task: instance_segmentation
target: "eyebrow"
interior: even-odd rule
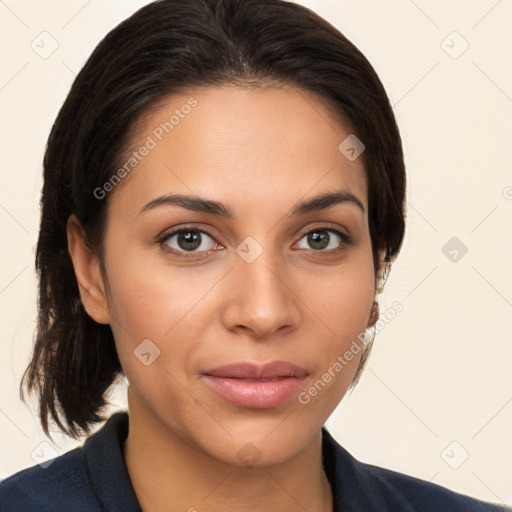
[[[146,204],[141,210],[138,215],[142,214],[157,207],[167,205],[175,205],[193,211],[206,213],[226,218],[234,218],[235,214],[229,207],[219,202],[199,197],[179,194],[168,194],[159,197]],[[347,204],[356,206],[365,214],[365,209],[361,201],[353,194],[345,189],[342,189],[337,191],[325,193],[314,197],[306,201],[296,204],[292,210],[291,215],[295,216],[312,212],[323,210],[338,204]]]

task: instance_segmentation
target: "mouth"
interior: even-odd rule
[[[282,361],[274,361],[264,365],[241,362],[210,369],[203,372],[204,381],[217,395],[226,400],[245,408],[260,409],[277,407],[285,402],[299,391],[308,375],[306,370],[298,366]]]

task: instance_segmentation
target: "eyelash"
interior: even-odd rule
[[[181,258],[193,258],[197,259],[202,257],[196,254],[215,252],[215,250],[193,252],[177,251],[164,243],[177,234],[189,231],[202,233],[207,235],[215,241],[215,237],[208,231],[195,225],[187,225],[164,235],[157,239],[157,243],[162,246],[164,250],[173,254]],[[309,251],[316,257],[320,257],[324,254],[331,255],[341,252],[354,243],[353,237],[336,229],[333,225],[327,224],[325,225],[319,226],[304,232],[300,235],[299,240],[310,233],[317,232],[326,231],[335,233],[342,241],[340,246],[334,249],[324,250],[318,250],[310,249]]]

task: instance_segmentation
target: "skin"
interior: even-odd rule
[[[69,247],[84,307],[97,322],[111,325],[123,369],[129,382],[130,431],[125,446],[125,461],[137,496],[144,511],[317,511],[332,511],[332,493],[321,462],[321,427],[345,394],[358,366],[360,352],[307,404],[301,404],[295,396],[275,408],[248,409],[222,399],[205,384],[202,370],[239,361],[263,363],[278,359],[299,365],[310,372],[300,391],[313,385],[372,323],[375,278],[368,225],[367,180],[362,158],[350,162],[337,148],[352,131],[335,120],[318,97],[299,89],[286,87],[258,90],[227,85],[174,96],[144,117],[132,145],[138,149],[158,125],[193,96],[198,103],[106,198],[110,205],[104,248],[105,276],[101,273],[98,255],[86,248],[80,222],[72,215],[68,224]],[[168,192],[193,195],[222,202],[235,212],[232,220],[168,204],[140,213],[145,204]],[[289,213],[296,203],[339,189],[346,189],[359,199],[365,211],[348,202],[293,217]],[[159,243],[158,237],[190,223],[209,231],[189,260],[172,254],[165,247],[187,254],[175,236]],[[146,367],[133,352],[147,338],[159,348],[160,356]],[[235,250],[250,235],[264,251],[250,264]],[[249,442],[261,458],[250,467],[237,454]],[[330,246],[320,250],[308,240],[307,233],[315,230],[328,236]],[[332,231],[332,227],[354,238],[349,246]]]

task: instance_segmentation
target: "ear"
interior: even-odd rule
[[[387,251],[385,247],[378,249],[378,259],[379,269],[377,274],[375,278],[375,284],[374,299],[370,311],[367,324],[367,328],[371,327],[375,325],[379,318],[380,311],[379,310],[379,305],[376,300],[376,296],[382,292],[387,278],[387,274],[389,271],[390,264],[386,260]]]
[[[371,308],[367,324],[367,328],[374,326],[379,318],[379,304],[375,301],[374,301]]]
[[[105,324],[109,324],[111,320],[108,308],[107,297],[100,266],[99,256],[88,247],[82,225],[76,216],[73,214],[68,218],[67,227],[68,251],[72,261],[82,303],[89,316],[99,323]]]
[[[391,269],[391,264],[390,260],[386,260],[387,252],[386,248],[380,248],[378,251],[378,255],[379,269],[378,274],[376,277],[375,294],[380,294],[383,292],[389,273]]]

